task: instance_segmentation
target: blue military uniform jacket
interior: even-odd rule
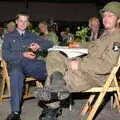
[[[30,31],[25,31],[24,35],[22,36],[20,36],[20,34],[16,29],[14,32],[10,32],[5,35],[4,42],[2,47],[3,57],[8,63],[19,63],[20,61],[20,60],[24,59],[23,55],[21,54],[25,51],[26,51],[30,44],[34,42],[34,43],[38,43],[40,46],[41,50],[47,49],[53,46],[53,43],[50,41],[42,39],[39,37],[34,33],[28,32]]]

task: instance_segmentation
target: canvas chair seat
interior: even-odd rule
[[[0,94],[0,103],[3,103],[3,99],[6,98],[10,97],[10,78],[8,74],[7,65],[6,61],[4,60],[1,61],[2,73],[2,80]],[[25,80],[25,89],[23,98],[25,99],[33,97],[33,95],[29,93],[30,84],[28,83],[32,82],[35,82],[36,87],[43,87],[42,83],[37,80],[36,78],[32,77],[26,77]]]

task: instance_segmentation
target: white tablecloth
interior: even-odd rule
[[[72,59],[70,58],[74,58],[85,54],[88,54],[88,49],[80,48],[70,48],[66,46],[55,46],[53,47],[48,49],[48,51],[61,51],[65,53],[68,57],[68,58]]]

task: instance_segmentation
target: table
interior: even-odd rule
[[[53,47],[48,49],[48,51],[60,51],[66,54],[70,60],[71,59],[82,55],[88,54],[88,49],[82,48],[70,48],[66,46],[53,46]]]

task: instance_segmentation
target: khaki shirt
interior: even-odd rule
[[[118,30],[115,31],[110,33],[104,32],[102,36],[97,40],[91,43],[91,44],[89,47],[89,52],[87,56],[82,58],[83,59],[79,59],[79,69],[76,71],[69,69],[68,70],[65,74],[65,78],[67,85],[68,88],[70,89],[79,91],[86,90],[93,87],[102,86],[105,82],[105,81],[112,69],[115,65],[117,62],[119,54],[119,52],[114,52],[113,49],[113,43],[116,42],[120,42],[120,31]]]

